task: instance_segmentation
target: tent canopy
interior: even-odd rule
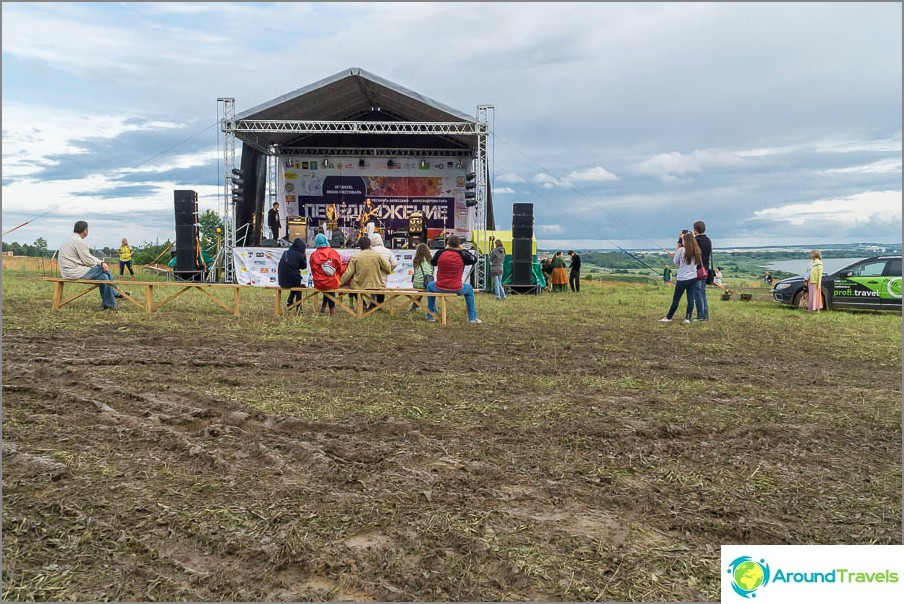
[[[358,121],[402,122],[475,122],[475,118],[359,68],[351,68],[237,114],[236,121],[251,120]],[[476,141],[474,135],[387,134],[260,132],[248,133],[236,131],[237,138],[266,152],[266,146],[339,148],[368,147],[465,150],[474,148]]]

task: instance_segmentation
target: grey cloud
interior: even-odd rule
[[[75,191],[70,194],[75,196],[100,198],[103,199],[129,197],[146,197],[155,194],[159,191],[159,187],[151,185],[125,185],[121,186],[113,187],[91,191]]]
[[[155,162],[163,163],[174,157],[206,150],[216,145],[213,129],[205,140],[201,135],[190,138],[200,130],[196,125],[177,130],[163,129],[130,131],[111,138],[94,137],[71,142],[83,152],[47,155],[45,159],[54,163],[30,175],[29,179],[44,180],[67,180],[84,178],[94,174],[109,174],[118,169],[135,168],[144,165],[151,165]]]

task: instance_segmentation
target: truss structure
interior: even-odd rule
[[[233,250],[236,245],[235,210],[232,189],[233,170],[235,166],[235,136],[229,125],[234,122],[235,114],[235,98],[218,98],[218,118],[224,135],[223,152],[223,208],[222,217],[224,234],[223,235],[223,260],[224,278],[227,283],[234,283],[234,271]]]
[[[487,188],[489,180],[488,167],[488,137],[489,127],[488,116],[495,108],[490,105],[479,105],[477,109],[477,120],[476,125],[480,134],[477,138],[475,163],[476,183],[476,215],[475,226],[479,236],[484,240],[474,247],[478,261],[476,267],[476,287],[478,291],[486,290],[488,284],[487,273],[488,267],[486,267],[481,254],[482,249],[484,253],[489,254],[487,224]]]
[[[223,148],[224,170],[224,257],[225,281],[234,283],[233,251],[236,246],[235,211],[231,185],[235,166],[235,141],[237,133],[242,135],[240,139],[268,156],[268,196],[271,202],[275,199],[277,159],[282,154],[302,155],[407,156],[421,157],[442,156],[461,157],[463,161],[474,160],[477,183],[475,229],[486,238],[487,194],[488,173],[487,166],[487,139],[489,132],[487,114],[494,108],[489,105],[478,106],[477,119],[473,122],[339,121],[309,120],[251,120],[235,118],[235,100],[231,98],[220,98],[220,125],[225,135]],[[270,142],[269,133],[292,134],[347,134],[444,135],[474,138],[474,144],[468,149],[444,149],[333,147],[281,147]],[[474,251],[478,258],[476,276],[478,289],[485,289],[487,282],[480,249],[486,250],[486,241],[481,248],[475,247]]]

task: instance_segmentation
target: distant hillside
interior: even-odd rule
[[[864,243],[860,244],[849,244],[774,246],[766,248],[747,248],[715,249],[713,256],[714,266],[720,266],[726,278],[759,279],[766,271],[784,261],[806,262],[810,249],[821,249],[824,259],[830,261],[834,259],[858,259],[881,254],[900,253],[902,244]],[[644,277],[655,278],[663,269],[666,264],[671,264],[671,256],[659,250],[609,250],[577,250],[582,260],[582,272],[588,276],[604,278],[616,275],[634,275],[638,278]],[[798,275],[795,268],[790,271],[772,270],[773,277],[780,278]],[[554,251],[538,250],[538,256],[551,255]],[[791,264],[779,264],[778,268],[791,267]]]

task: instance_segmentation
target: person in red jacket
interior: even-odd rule
[[[461,238],[457,235],[453,235],[448,238],[447,247],[436,252],[430,263],[437,268],[435,280],[426,286],[426,292],[455,293],[464,297],[466,303],[468,318],[470,323],[478,324],[483,323],[477,316],[473,287],[468,283],[463,283],[464,266],[476,264],[476,258],[467,251],[461,248]],[[434,314],[427,313],[428,320],[436,321],[436,298],[428,295],[427,299],[429,311]]]
[[[313,278],[313,284],[315,289],[322,291],[340,288],[340,279],[344,271],[339,254],[335,249],[331,248],[324,234],[320,233],[315,236],[315,250],[312,254],[309,262]],[[326,313],[328,307],[330,316],[335,314],[335,301],[324,295],[320,313]]]

